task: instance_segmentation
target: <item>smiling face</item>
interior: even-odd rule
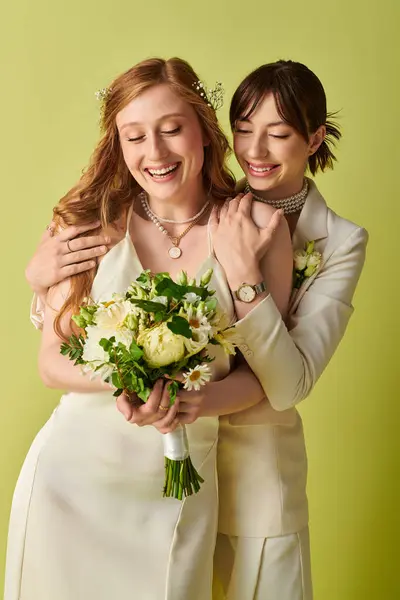
[[[273,93],[269,93],[262,100],[254,111],[249,117],[237,120],[234,129],[234,150],[238,161],[252,189],[261,193],[267,199],[278,199],[290,196],[301,190],[309,156],[315,152],[323,140],[324,128],[320,128],[317,132],[310,134],[308,142],[297,131],[283,120],[278,111]]]
[[[204,147],[206,143],[197,115],[193,107],[179,96],[166,84],[159,84],[146,90],[121,110],[116,119],[124,160],[130,172],[139,185],[147,192],[150,197],[162,202],[175,201],[180,198],[188,199],[202,191],[203,184],[202,169],[204,161]]]

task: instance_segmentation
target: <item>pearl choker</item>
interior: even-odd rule
[[[209,198],[199,212],[192,217],[185,220],[174,220],[160,217],[155,213],[151,210],[146,194],[140,194],[142,205],[147,215],[153,219],[151,220],[163,223],[176,224],[178,225],[190,223],[199,219],[205,211],[209,205],[211,200]]]
[[[257,195],[252,191],[247,181],[245,187],[245,193],[252,193],[254,199],[261,202],[266,203],[277,209],[282,209],[285,215],[292,214],[298,212],[300,212],[304,205],[308,194],[309,188],[308,178],[305,178],[303,187],[301,191],[289,197],[283,199],[275,200],[268,200]]]

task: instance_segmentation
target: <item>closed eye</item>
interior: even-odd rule
[[[285,139],[289,137],[289,134],[283,135],[270,134],[271,137],[279,139]]]
[[[251,133],[251,131],[249,130],[244,129],[236,127],[235,130],[236,133],[240,133],[244,134]]]
[[[181,130],[181,127],[177,127],[176,129],[170,130],[160,131],[164,135],[170,136],[178,134]],[[141,136],[127,138],[128,143],[129,142],[139,142],[143,140],[144,140],[145,136],[143,135]]]
[[[145,136],[137,136],[139,137],[135,137],[127,138],[128,143],[129,142],[138,142],[143,140]]]
[[[181,127],[178,127],[172,130],[167,130],[160,132],[166,135],[173,135],[179,133],[181,131]]]

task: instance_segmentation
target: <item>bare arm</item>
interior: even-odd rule
[[[41,338],[41,343],[39,353],[39,371],[42,381],[47,387],[61,389],[66,389],[73,392],[91,392],[112,390],[110,386],[99,379],[91,380],[87,375],[83,375],[79,367],[74,365],[67,357],[60,354],[60,347],[62,340],[58,337],[53,328],[55,319],[69,292],[69,280],[66,280],[50,290],[47,296],[47,301],[44,317],[43,332]],[[64,320],[64,324],[69,324],[71,315],[65,315]]]
[[[249,408],[259,403],[265,398],[265,394],[261,385],[256,377],[247,364],[238,364],[240,365],[224,379],[219,381],[213,382],[205,386],[204,397],[201,407],[200,416],[218,416],[235,413]],[[181,406],[179,411],[184,412],[185,392],[180,392]]]

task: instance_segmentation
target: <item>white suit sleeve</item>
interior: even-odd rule
[[[368,234],[363,228],[357,228],[331,255],[300,301],[299,305],[286,326],[270,295],[236,324],[236,330],[244,342],[239,346],[247,362],[259,380],[271,405],[275,410],[282,411],[290,408],[308,396],[336,350],[344,334],[353,311],[352,300],[364,263]]]
[[[36,294],[34,294],[31,304],[30,313],[30,319],[35,328],[40,330],[43,328],[44,318],[44,312],[45,306],[43,300]]]

